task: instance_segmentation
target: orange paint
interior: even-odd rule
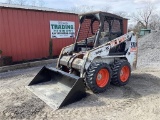
[[[96,82],[98,86],[102,88],[106,86],[107,85],[109,81],[110,75],[109,71],[106,69],[101,69],[98,73],[96,78]]]
[[[129,77],[130,71],[128,66],[123,66],[125,67],[122,67],[120,74],[120,79],[122,82],[126,82],[127,81]]]

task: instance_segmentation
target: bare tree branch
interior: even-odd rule
[[[127,13],[123,11],[121,11],[113,13],[115,14],[122,17],[128,17],[128,14]]]
[[[102,7],[102,11],[107,12],[109,12],[111,10],[111,6],[106,5],[103,9]]]
[[[149,22],[150,18],[154,11],[154,5],[150,3],[147,3],[144,8],[143,8],[139,10],[135,13],[132,14],[132,18],[136,21],[141,23],[145,28],[148,28],[149,24]]]
[[[152,15],[149,22],[151,23],[149,25],[150,29],[155,30],[160,30],[160,16],[157,12],[157,14]]]
[[[43,0],[6,0],[5,3],[12,4],[25,5],[36,6],[40,7],[44,7],[45,5],[45,1]]]
[[[25,0],[15,0],[16,3],[20,5],[27,5],[27,2],[29,1]]]
[[[37,0],[31,0],[30,3],[31,6],[37,6]]]
[[[45,5],[45,1],[43,0],[38,0],[38,6],[40,7],[44,7]]]
[[[11,4],[13,3],[13,0],[6,0],[6,3]]]
[[[71,11],[79,14],[81,13],[92,12],[93,10],[93,6],[82,5],[80,6],[76,6],[72,8],[71,7]]]

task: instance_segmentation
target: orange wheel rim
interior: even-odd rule
[[[109,81],[109,76],[110,78],[109,74],[109,71],[106,69],[101,69],[98,73],[96,78],[96,82],[98,86],[102,88],[106,86]]]
[[[128,66],[124,66],[124,68],[123,66],[120,72],[120,79],[122,82],[126,82],[128,80],[130,72],[130,70]]]

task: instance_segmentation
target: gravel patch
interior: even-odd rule
[[[12,105],[12,104],[8,106],[5,107],[7,108],[3,111],[4,119],[10,119],[8,118],[15,119],[20,119],[27,118],[25,119],[33,118],[35,117],[37,113],[41,111],[44,107],[44,103],[40,100],[41,99],[35,98],[34,97],[26,101],[21,104]]]
[[[155,76],[154,74],[159,75],[160,71],[154,72],[153,71],[153,75],[139,71],[135,71],[132,75],[129,84],[123,87],[110,86],[105,93],[98,94],[94,94],[90,93],[87,97],[82,100],[69,105],[61,109],[55,111],[52,109],[27,89],[25,87],[33,78],[36,73],[41,69],[39,68],[32,68],[19,71],[12,71],[7,73],[11,75],[5,78],[4,73],[0,75],[4,76],[0,78],[0,120],[8,120],[12,119],[19,120],[52,120],[50,119],[57,120],[70,120],[74,119],[81,120],[107,120],[105,119],[112,120],[117,120],[115,119],[124,120],[143,120],[141,119],[149,120],[151,119],[155,120],[160,118],[160,105],[159,107],[160,101],[160,78]]]
[[[133,72],[129,82],[126,86],[118,87],[110,85],[106,92],[99,94],[95,94],[89,93],[87,97],[79,101],[64,107],[64,108],[55,111],[52,109],[27,89],[25,88],[38,72],[42,67],[37,67],[19,70],[6,72],[7,73],[0,73],[0,120],[53,120],[70,120],[74,119],[79,120],[137,120],[159,120],[160,118],[160,74],[160,70],[156,69],[146,69],[146,67],[153,67],[157,68],[159,66],[160,58],[160,39],[160,32],[156,32],[148,35],[144,37],[139,39],[138,65],[138,68],[143,68],[137,70]]]
[[[160,67],[160,65],[156,63],[159,63],[160,61],[160,31],[157,32],[154,32],[147,35],[139,39],[138,40],[138,48],[139,46],[138,55],[138,65],[136,65],[140,68],[141,67]]]

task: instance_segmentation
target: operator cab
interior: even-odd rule
[[[99,46],[112,40],[118,37],[119,37],[124,34],[123,31],[123,19],[125,19],[121,17],[110,13],[102,12],[91,12],[93,13],[88,13],[79,15],[80,19],[80,24],[76,39],[75,41],[74,52],[87,51]],[[116,50],[117,48],[113,50],[112,49],[111,53],[116,52],[117,52]],[[124,45],[122,45],[123,47],[124,49]],[[120,50],[123,51],[125,50]]]

